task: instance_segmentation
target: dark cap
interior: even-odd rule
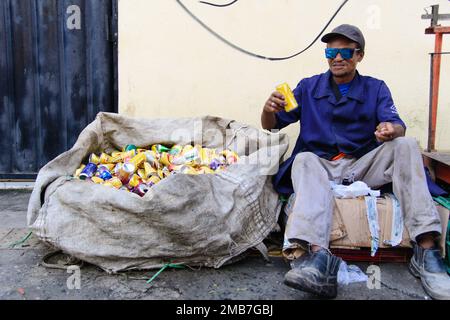
[[[321,41],[325,43],[327,43],[338,36],[343,36],[354,42],[358,43],[363,52],[365,48],[365,39],[361,31],[358,27],[352,25],[346,24],[344,24],[339,26],[332,30],[332,32],[327,34],[322,37]]]

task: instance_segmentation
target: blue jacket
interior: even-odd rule
[[[405,124],[400,118],[387,85],[382,81],[371,77],[363,76],[357,73],[346,96],[344,95],[338,102],[331,85],[331,71],[308,78],[302,80],[293,91],[299,107],[289,112],[282,111],[276,114],[277,123],[275,129],[281,129],[300,120],[301,130],[291,157],[281,165],[273,180],[275,189],[281,194],[289,194],[294,193],[291,178],[291,167],[296,155],[301,152],[312,152],[322,158],[330,160],[341,152],[359,158],[381,145],[376,140],[374,133],[379,123],[388,122],[400,124],[406,129]]]

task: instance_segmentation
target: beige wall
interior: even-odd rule
[[[319,42],[302,56],[283,62],[270,62],[249,57],[227,46],[212,36],[186,14],[177,4],[175,0],[119,0],[119,113],[145,118],[214,115],[234,119],[260,127],[260,113],[264,102],[277,84],[286,81],[293,87],[303,78],[326,71],[327,65],[323,55],[324,44]],[[429,54],[434,48],[434,37],[423,33],[430,21],[420,20],[425,8],[432,4],[441,4],[441,13],[450,13],[450,3],[446,0],[381,0],[375,1],[353,0],[348,3],[331,25],[328,30],[341,23],[350,23],[360,26],[366,37],[366,57],[359,67],[361,73],[385,80],[391,90],[399,111],[409,128],[408,135],[416,137],[425,148],[428,126],[429,74]],[[289,55],[305,47],[312,41],[341,2],[334,0],[303,1],[297,0],[241,0],[231,7],[215,8],[200,4],[195,0],[183,0],[185,4],[197,15],[216,31],[238,45],[260,54],[274,56],[284,56]],[[438,119],[437,140],[437,149],[450,150],[450,56],[443,56],[441,90]],[[298,125],[286,129],[294,143],[298,132]],[[450,51],[450,35],[444,38],[444,51]],[[228,1],[217,0],[216,4]]]

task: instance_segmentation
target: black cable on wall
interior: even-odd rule
[[[251,56],[255,58],[267,60],[272,61],[279,61],[291,59],[298,56],[306,51],[312,47],[322,35],[338,14],[347,3],[350,0],[344,0],[325,26],[320,32],[316,38],[304,49],[294,54],[284,57],[270,57],[251,52],[233,43],[222,36],[213,30],[205,23],[201,20],[183,4],[181,0],[175,0],[187,14],[198,23],[205,29],[214,36],[227,45],[247,55]],[[222,5],[217,5],[209,2],[201,1],[201,3],[210,5],[218,7],[224,7],[229,6],[237,2],[238,0]]]

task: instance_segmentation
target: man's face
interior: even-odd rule
[[[336,58],[332,59],[328,59],[330,70],[334,77],[339,78],[343,78],[351,75],[355,73],[356,69],[358,63],[361,62],[364,56],[364,53],[356,50],[352,58],[347,60],[343,59],[340,53],[337,54]],[[339,48],[337,49],[346,48],[350,48],[357,49],[357,44],[344,37],[337,37],[331,41],[327,44],[327,48]]]

